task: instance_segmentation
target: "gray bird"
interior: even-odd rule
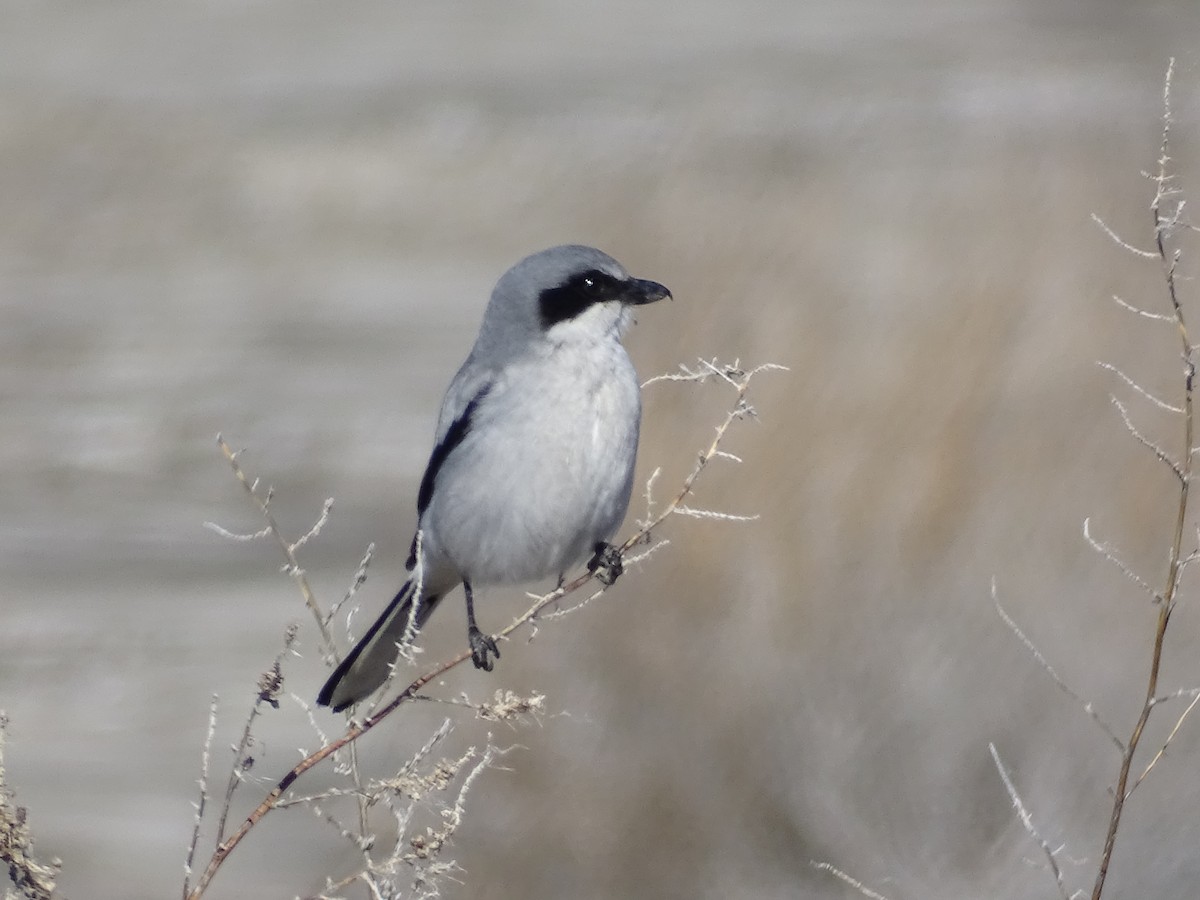
[[[473,585],[522,583],[558,575],[590,556],[589,568],[616,577],[621,557],[608,543],[624,518],[630,500],[641,413],[639,381],[620,338],[633,319],[631,308],[672,296],[662,284],[632,277],[615,259],[592,247],[566,244],[531,255],[510,268],[495,286],[474,346],[448,388],[441,407],[433,449],[417,495],[418,523],[407,564],[409,579],[320,690],[317,702],[339,711],[366,698],[386,680],[410,622],[419,629],[445,595],[462,583],[465,595],[469,645],[475,667],[490,671],[500,654],[494,639],[478,629],[473,609]]]

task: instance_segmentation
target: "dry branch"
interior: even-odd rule
[[[992,596],[994,607],[1002,620],[1052,680],[1057,688],[1078,704],[1083,710],[1097,725],[1113,743],[1119,752],[1125,752],[1125,746],[1113,729],[1099,713],[1092,702],[1086,700],[1066,683],[1034,643],[1024,633],[999,602],[996,583],[993,578],[992,587]]]
[[[4,712],[0,710],[0,859],[7,868],[9,878],[23,900],[51,900],[61,862],[54,858],[47,864],[40,862],[33,853],[31,836],[27,825],[25,808],[14,805],[12,795],[6,783],[3,759],[5,738],[8,719]]]
[[[184,900],[199,900],[226,859],[265,815],[285,803],[284,794],[309,770],[347,747],[353,752],[355,742],[407,702],[421,698],[421,689],[470,658],[470,650],[465,650],[434,665],[410,682],[397,696],[359,721],[351,720],[345,733],[309,755],[292,767],[232,834],[217,844],[203,873]],[[680,372],[645,382],[670,381],[705,382],[713,378],[733,387],[735,397],[709,445],[699,453],[696,463],[670,501],[656,514],[648,513],[633,535],[617,548],[624,558],[636,546],[650,543],[661,525],[672,516],[695,516],[697,512],[684,505],[699,477],[713,459],[740,460],[719,448],[731,424],[757,414],[746,398],[753,377],[761,372],[785,369],[772,363],[745,370],[736,362],[729,364],[701,360],[697,368],[680,367]],[[294,550],[302,541],[291,543],[283,538],[270,511],[270,491],[264,498],[257,490],[257,484],[248,480],[237,461],[237,455],[219,438],[220,447],[268,523],[267,532],[275,536],[288,559],[288,571],[295,578],[322,631],[323,639],[328,640],[326,622],[295,558]],[[430,830],[422,847],[415,846],[407,858],[429,856],[433,845],[439,849],[458,826],[463,798],[477,775],[499,754],[490,741],[460,789],[458,799],[448,812],[443,828]],[[585,572],[546,595],[537,597],[529,608],[493,637],[504,640],[522,627],[532,627],[543,610],[592,581],[594,574]],[[517,712],[540,709],[540,697],[518,702],[505,695],[499,695],[496,703],[477,710],[483,718],[505,718]],[[362,874],[370,889],[379,893],[370,864]],[[747,517],[718,513],[711,517],[740,521]],[[667,542],[660,540],[641,555],[626,560],[632,562]],[[647,485],[647,503],[657,470]],[[366,791],[357,795],[364,804]],[[398,860],[394,854],[389,859],[393,865]]]
[[[827,862],[809,861],[815,870],[827,872],[852,888],[869,900],[889,900],[886,896],[869,888],[849,874]]]
[[[1126,425],[1140,441],[1154,449],[1160,460],[1170,465],[1179,482],[1178,501],[1163,588],[1159,594],[1153,644],[1146,681],[1144,700],[1125,746],[1113,794],[1113,802],[1091,898],[1097,900],[1102,897],[1126,802],[1132,791],[1129,781],[1133,760],[1156,702],[1166,634],[1177,599],[1181,571],[1188,558],[1183,555],[1183,540],[1189,508],[1190,487],[1193,473],[1195,348],[1189,338],[1185,318],[1177,290],[1177,270],[1182,251],[1168,246],[1178,230],[1188,227],[1182,220],[1183,200],[1172,200],[1179,193],[1169,186],[1174,177],[1170,170],[1169,140],[1172,121],[1171,104],[1171,84],[1175,61],[1172,57],[1165,77],[1163,93],[1163,124],[1157,172],[1149,177],[1156,186],[1150,210],[1153,218],[1154,252],[1141,251],[1124,241],[1101,221],[1101,228],[1122,246],[1142,256],[1158,260],[1161,265],[1169,302],[1167,321],[1174,324],[1180,341],[1182,362],[1181,405],[1183,426],[1181,463],[1176,463],[1137,433],[1120,404]],[[1151,771],[1191,710],[1191,705],[1178,720],[1163,747],[1141,774],[1134,787]]]
[[[1011,801],[1025,830],[1043,851],[1059,891],[1062,900],[1074,900],[1076,894],[1068,892],[1057,858],[1057,853],[1040,833],[1017,791],[1009,773],[1003,764],[994,743],[989,743],[989,749],[998,772]]]

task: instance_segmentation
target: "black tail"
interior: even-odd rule
[[[401,588],[384,611],[350,652],[335,669],[318,694],[317,705],[329,706],[337,713],[366,698],[386,681],[392,664],[397,655],[397,645],[403,638],[407,628],[412,602],[413,584],[410,578]],[[441,595],[422,596],[415,623],[417,628],[422,627]]]

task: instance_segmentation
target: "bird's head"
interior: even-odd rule
[[[556,342],[584,342],[618,338],[631,317],[630,307],[651,303],[672,296],[667,288],[656,282],[632,277],[619,262],[598,249],[580,245],[561,245],[526,257],[507,271],[496,285],[484,319],[481,335],[493,335],[510,345],[544,337]]]

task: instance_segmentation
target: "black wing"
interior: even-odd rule
[[[418,491],[418,518],[424,513],[431,501],[438,473],[452,451],[466,438],[472,426],[474,413],[491,388],[492,384],[488,383],[481,387],[446,431],[442,439],[433,449]],[[414,537],[406,565],[411,572],[416,562],[416,537]]]

